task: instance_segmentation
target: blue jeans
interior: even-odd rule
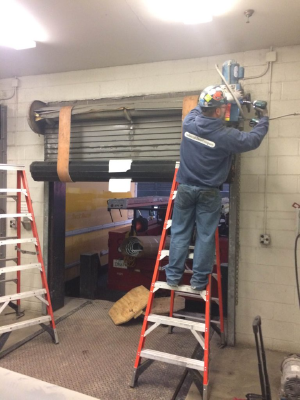
[[[221,197],[219,189],[215,188],[209,188],[179,184],[173,210],[169,259],[169,263],[165,268],[166,275],[168,284],[178,285],[181,279],[185,269],[185,262],[188,255],[188,251],[195,222],[197,230],[193,262],[193,274],[191,280],[191,285],[201,289],[205,287],[208,281],[208,276],[212,271],[214,261],[215,249],[215,232],[219,222],[221,207]]]

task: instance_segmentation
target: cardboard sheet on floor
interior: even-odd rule
[[[136,318],[142,314],[147,305],[149,294],[149,290],[142,286],[140,286],[135,288],[130,291],[113,305],[109,312],[110,317],[116,325],[119,325],[127,322],[133,318]],[[156,314],[168,314],[170,309],[170,297],[158,297],[154,299],[152,308],[151,313]],[[185,299],[179,296],[175,296],[174,303],[174,312],[184,308],[185,304]]]
[[[135,288],[129,291],[128,293],[115,303],[109,311],[109,315],[113,322],[117,325],[127,322],[133,318],[137,318],[140,314],[141,315],[148,302],[149,290],[145,288],[142,284],[141,286]]]

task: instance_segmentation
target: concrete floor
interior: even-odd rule
[[[257,357],[255,348],[238,346],[234,347],[227,347],[221,350],[218,346],[218,338],[215,334],[211,343],[210,382],[210,400],[231,400],[235,398],[244,399],[247,393],[252,393],[261,394],[259,378]],[[287,354],[282,352],[270,351],[266,351],[267,366],[272,396],[273,400],[280,399],[279,395],[281,371],[280,370],[281,362]],[[195,385],[193,384],[185,400],[199,400],[201,397]]]
[[[7,341],[1,351],[5,351],[16,343],[20,342],[29,336],[41,330],[41,327],[38,325],[20,329],[12,332],[9,337]],[[24,321],[38,317],[42,314],[29,311],[25,311],[25,315],[18,319],[12,309],[7,306],[0,318],[0,326],[11,324],[16,323],[14,322]],[[64,307],[54,312],[54,318],[55,320],[66,315],[73,310],[79,307],[87,301],[86,299],[66,297]]]
[[[220,349],[218,346],[219,340],[215,333],[211,343],[210,382],[210,400],[231,400],[236,397],[240,399],[245,399],[245,394],[251,392],[260,393],[259,381],[256,352],[255,348],[237,347]],[[14,400],[19,398],[23,400],[42,400],[48,398],[54,398],[58,400],[87,400],[92,398],[72,391],[49,384],[0,368],[1,400]],[[270,383],[272,392],[273,400],[278,399],[278,395],[280,384],[280,367],[282,360],[287,354],[273,351],[266,352]],[[21,340],[39,330],[40,326],[34,326],[13,332],[2,350],[4,350]],[[86,299],[70,298],[66,298],[65,305],[63,308],[54,313],[56,319],[65,315],[85,303]],[[201,397],[195,385],[193,384],[185,400],[199,400]],[[0,324],[5,324],[12,323],[15,316],[9,315],[10,316],[1,317]],[[34,313],[26,312],[25,316],[22,320],[35,317]],[[9,389],[13,387],[16,390],[20,389],[21,397],[18,397],[16,393]],[[29,396],[30,393],[38,393],[38,397]],[[27,388],[28,397],[25,397],[25,388]],[[6,397],[3,397],[5,392],[6,387]],[[52,397],[49,396],[51,392]]]

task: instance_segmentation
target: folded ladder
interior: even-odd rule
[[[162,233],[152,281],[149,296],[136,357],[132,379],[130,386],[135,387],[139,376],[150,366],[153,361],[159,361],[184,367],[192,372],[201,381],[203,388],[202,399],[208,400],[209,368],[209,350],[210,326],[213,326],[221,338],[221,345],[225,345],[221,279],[219,243],[218,228],[215,235],[216,245],[216,259],[217,273],[209,276],[208,282],[206,290],[200,292],[192,289],[190,285],[180,285],[175,290],[166,283],[157,280],[159,272],[161,260],[169,255],[169,251],[164,249],[167,231],[172,226],[171,216],[178,185],[176,181],[177,172],[179,167],[179,162],[177,162],[175,168],[175,172]],[[184,328],[191,331],[204,351],[203,361],[195,359],[144,348],[146,336],[160,325],[168,325],[170,334],[174,327]],[[188,316],[173,312],[175,292],[185,297],[202,298],[205,302],[205,317],[202,322],[198,318],[182,319]],[[171,290],[170,305],[170,315],[166,316],[151,314],[151,311],[155,293],[158,289]],[[211,300],[216,301],[219,306],[220,321],[211,321],[210,316]],[[217,279],[218,289],[218,298],[211,298],[211,286],[212,276]],[[141,358],[147,359],[141,364]],[[150,322],[154,324],[148,327]]]

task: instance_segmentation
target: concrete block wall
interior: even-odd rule
[[[300,337],[300,322],[294,275],[294,260],[293,249],[295,237],[295,212],[292,207],[293,202],[299,202],[300,185],[299,168],[300,157],[299,116],[271,120],[268,138],[257,150],[242,155],[241,168],[240,246],[239,280],[236,331],[238,343],[253,343],[252,320],[258,314],[262,315],[265,341],[268,348],[289,351],[299,351]],[[29,166],[32,161],[43,160],[43,139],[31,131],[27,123],[27,110],[33,100],[40,100],[46,102],[109,98],[200,90],[209,85],[221,83],[214,64],[221,66],[226,59],[236,59],[245,69],[246,78],[262,74],[266,67],[266,54],[270,49],[263,49],[241,53],[187,60],[181,60],[44,75],[21,77],[17,96],[1,103],[8,105],[8,162],[25,164],[27,171],[41,242],[43,230],[43,184],[32,181],[29,172]],[[271,98],[270,109],[271,117],[289,113],[300,112],[300,46],[277,48],[277,60],[273,65],[271,85]],[[251,92],[252,98],[269,99],[270,72],[258,78],[245,80],[243,84],[245,90]],[[0,80],[0,98],[9,96],[12,91],[10,79]],[[263,233],[264,226],[271,237],[271,246],[263,247],[259,242],[259,235]],[[34,274],[28,273],[23,280],[24,287],[37,284]],[[27,307],[38,308],[38,303],[24,303]]]

